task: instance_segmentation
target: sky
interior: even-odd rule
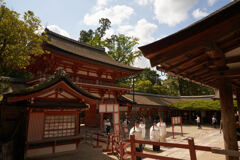
[[[76,40],[79,38],[79,34],[81,30],[96,29],[99,25],[98,20],[101,18],[108,18],[111,22],[111,28],[107,32],[106,37],[110,36],[113,34],[124,34],[130,36],[139,37],[139,46],[146,45],[176,32],[188,26],[231,2],[231,0],[4,0],[9,8],[16,11],[22,15],[25,12],[29,10],[33,11],[35,15],[39,17],[43,26],[53,31]],[[149,61],[143,57],[141,57],[135,61],[134,66],[143,68],[150,67]]]

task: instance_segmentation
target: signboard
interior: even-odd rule
[[[174,125],[176,125],[180,124],[181,126],[181,134],[183,137],[182,123],[182,117],[178,116],[179,117],[171,117],[172,129],[172,134],[174,139]]]

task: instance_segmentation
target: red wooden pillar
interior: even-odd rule
[[[100,113],[100,129],[103,129],[103,113]],[[104,92],[102,92],[100,93],[101,99],[101,104],[105,103],[104,102]]]
[[[224,78],[220,79],[219,80],[219,89],[221,105],[221,112],[223,124],[223,129],[224,145],[226,150],[238,150],[237,138],[236,131],[235,117],[234,114],[233,97],[232,86],[231,81],[228,80]],[[226,160],[238,160],[238,157],[234,157],[226,156]]]
[[[197,160],[196,153],[195,149],[194,140],[193,138],[189,138],[188,141],[189,146],[190,158],[192,160]]]
[[[131,160],[136,160],[136,153],[135,140],[135,136],[133,135],[130,136],[131,150]]]

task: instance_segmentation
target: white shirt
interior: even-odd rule
[[[146,132],[145,125],[146,124],[139,124],[139,126],[142,130],[142,137],[144,140]]]
[[[214,116],[212,119],[212,123],[216,123],[216,118]]]
[[[164,136],[167,135],[166,128],[166,123],[164,122],[159,123],[161,122],[157,123],[157,125],[159,128],[160,136]]]
[[[159,142],[160,140],[160,133],[159,128],[156,124],[154,127],[153,125],[150,129],[150,140],[152,141]]]
[[[200,117],[197,117],[196,119],[197,123],[200,123]]]
[[[135,127],[131,128],[129,135],[135,135],[135,139],[139,140],[143,140],[142,135],[142,129],[139,127],[133,126]]]
[[[105,122],[106,127],[107,126],[111,126],[111,123],[109,122]]]

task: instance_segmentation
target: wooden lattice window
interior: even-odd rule
[[[62,114],[60,115],[47,115],[45,116],[44,133],[44,138],[61,137],[68,136],[72,136],[76,134],[76,115],[70,115]]]

